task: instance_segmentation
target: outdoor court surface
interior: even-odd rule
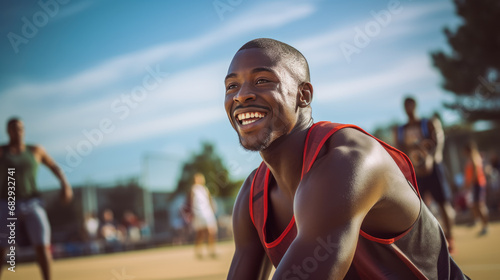
[[[167,247],[122,253],[59,260],[55,260],[53,274],[55,280],[172,280],[213,280],[226,279],[226,275],[231,259],[234,248],[232,242],[223,242],[218,245],[219,256],[216,260],[207,258],[200,260],[194,259],[193,246]],[[500,279],[500,221],[490,225],[490,230],[487,236],[476,237],[479,227],[470,228],[462,226],[456,226],[456,244],[458,252],[454,259],[467,275],[474,279]],[[30,280],[41,279],[38,268],[34,263],[17,265],[15,274],[4,269],[1,278],[7,280],[16,279]]]

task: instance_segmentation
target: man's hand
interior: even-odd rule
[[[66,205],[70,203],[72,201],[73,197],[73,192],[70,186],[66,183],[67,184],[63,184],[61,191],[61,199],[62,203]]]

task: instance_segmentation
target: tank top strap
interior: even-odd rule
[[[252,181],[249,198],[249,212],[253,223],[260,235],[261,235],[261,229],[263,228],[265,220],[264,213],[264,193],[265,183],[268,178],[269,170],[263,161],[256,172]]]
[[[413,167],[410,160],[405,154],[375,137],[361,128],[351,124],[344,124],[334,123],[326,121],[322,121],[314,124],[310,129],[307,134],[303,157],[302,177],[309,171],[326,141],[337,131],[344,128],[354,128],[373,138],[378,141],[389,154],[396,163],[407,180],[418,194],[418,188]]]
[[[329,137],[342,128],[349,127],[350,125],[329,122],[327,121],[322,121],[314,124],[309,130],[307,135],[303,153],[302,178],[311,168],[325,142],[329,139]]]

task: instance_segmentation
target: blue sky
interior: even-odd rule
[[[411,92],[420,102],[419,111],[423,116],[442,109],[442,102],[453,98],[441,89],[441,76],[432,66],[429,53],[438,49],[448,49],[442,29],[445,25],[453,27],[459,23],[451,1],[436,0],[390,1],[263,1],[228,0],[210,1],[63,1],[43,0],[37,3],[30,1],[2,2],[0,32],[0,121],[4,123],[12,115],[20,116],[25,122],[27,143],[41,143],[63,168],[72,184],[95,183],[109,183],[140,175],[154,190],[169,190],[175,185],[182,161],[200,149],[200,141],[213,141],[235,178],[243,178],[261,161],[258,154],[243,151],[226,117],[223,105],[224,91],[223,80],[232,57],[238,48],[249,40],[260,37],[270,37],[290,44],[300,50],[309,61],[314,89],[313,113],[314,119],[357,124],[369,131],[395,120],[406,120],[401,105],[403,96]],[[39,179],[41,189],[56,187],[58,183],[46,168],[41,168]],[[455,122],[458,116],[448,111],[442,111],[446,122]],[[7,133],[0,133],[0,142],[7,142]],[[50,3],[44,8],[39,3]]]

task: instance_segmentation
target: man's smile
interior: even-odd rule
[[[265,113],[255,112],[246,112],[248,113],[243,113],[237,114],[236,118],[239,122],[240,124],[245,125],[253,123],[265,117],[266,115]]]
[[[252,128],[263,120],[269,114],[264,111],[268,108],[262,108],[259,106],[251,106],[243,108],[242,107],[238,108],[234,111],[233,115],[239,128],[239,129],[247,131]]]

